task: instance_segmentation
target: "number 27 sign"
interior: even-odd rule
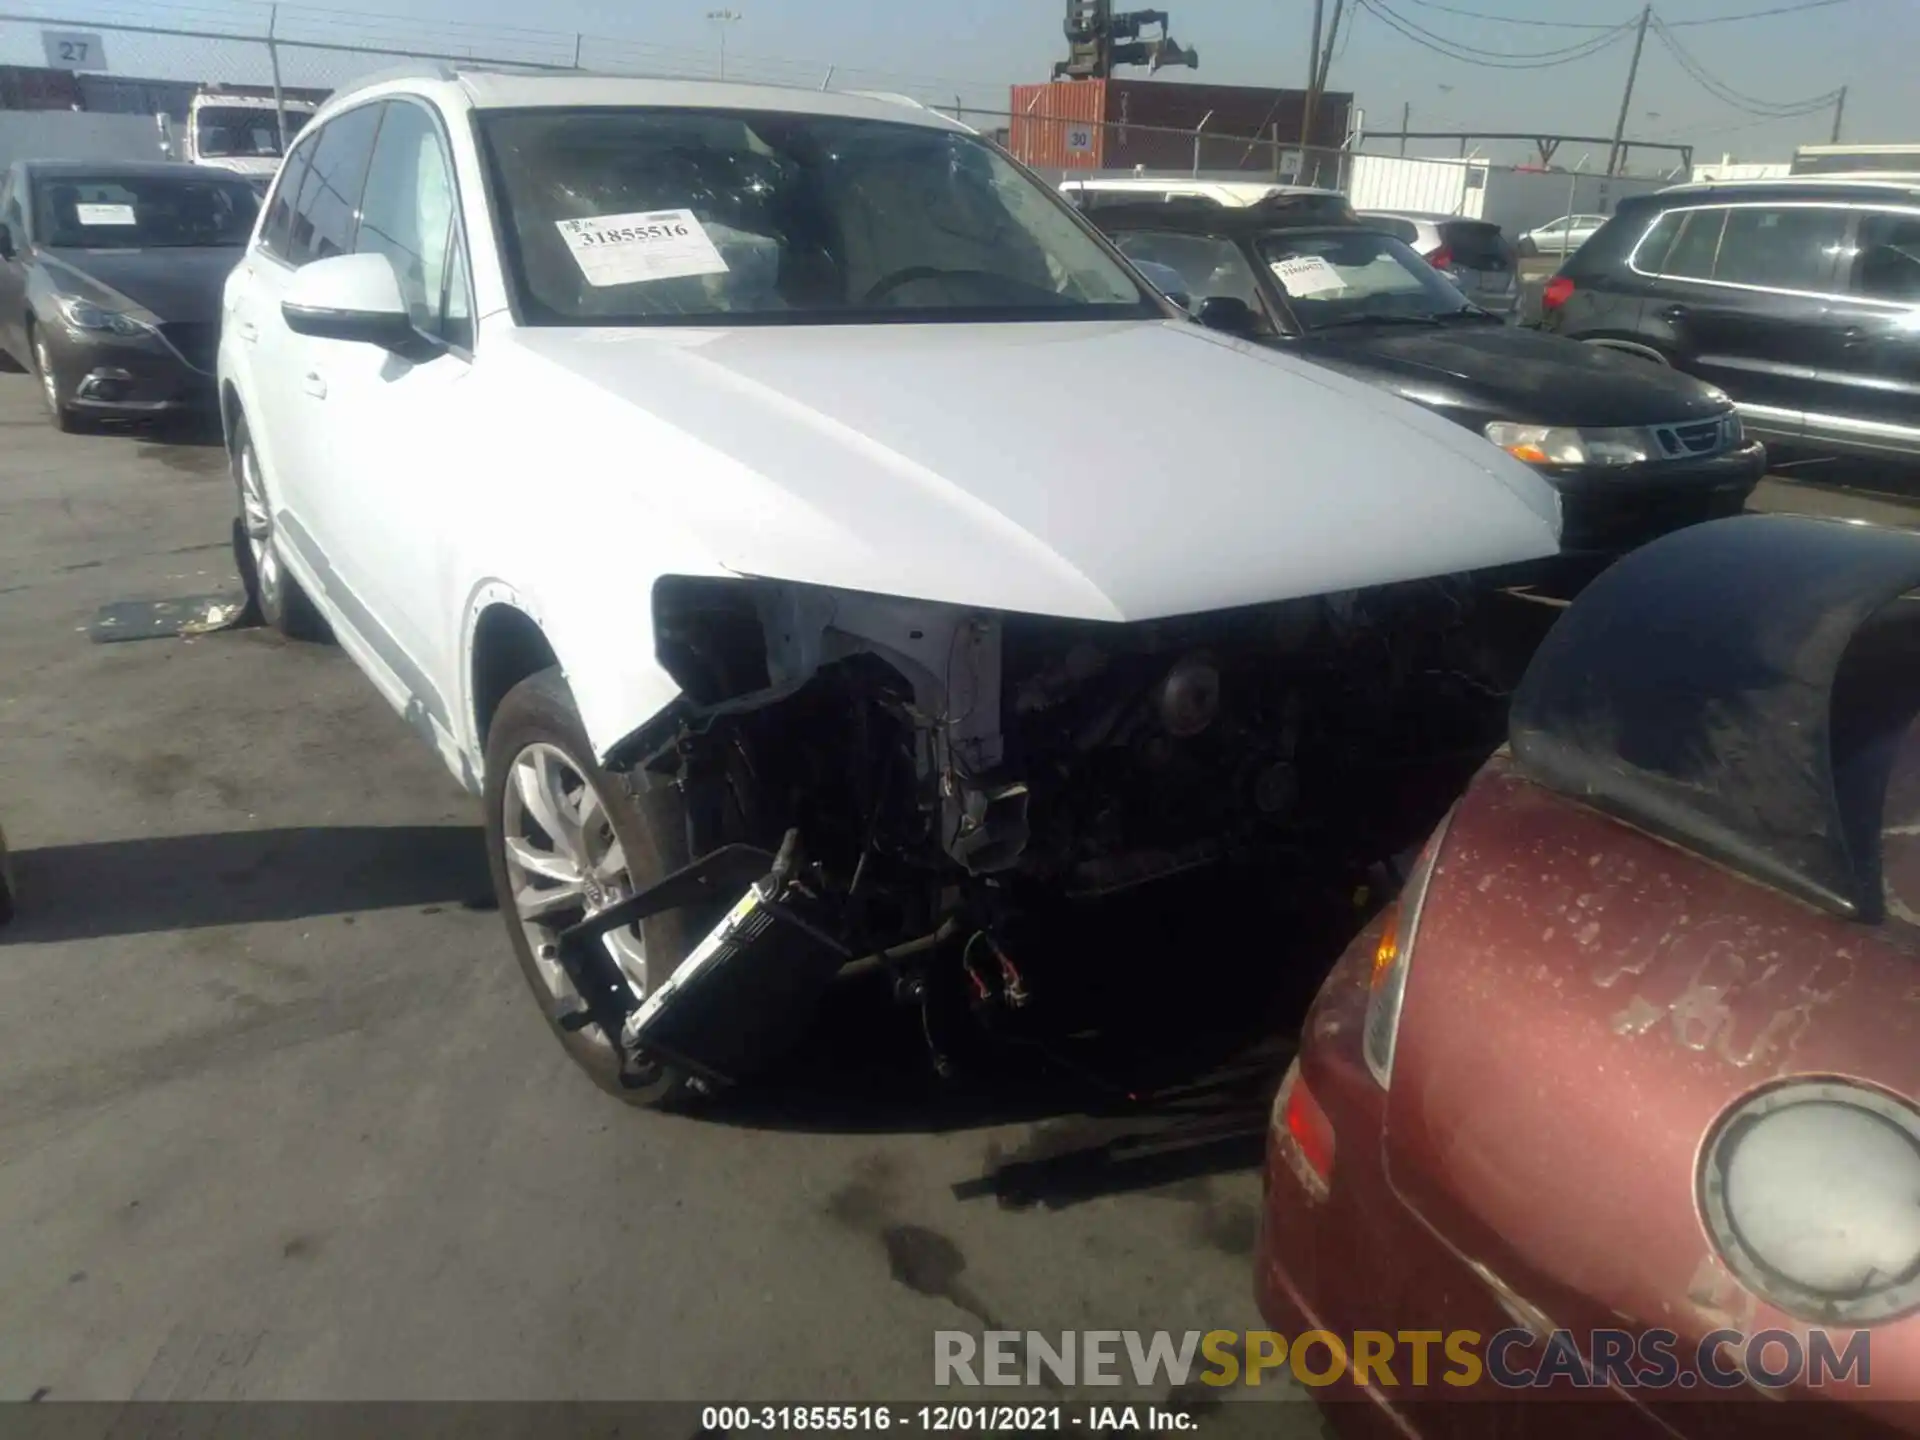
[[[41,34],[48,67],[70,71],[105,71],[109,68],[102,38],[95,33],[42,30]]]

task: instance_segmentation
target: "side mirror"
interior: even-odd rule
[[[4,222],[0,222],[0,260],[10,260],[15,257],[16,249],[14,240],[9,226]]]
[[[1221,332],[1242,337],[1251,337],[1258,332],[1258,323],[1252,308],[1241,299],[1227,296],[1210,296],[1201,301],[1196,316],[1202,325]]]
[[[282,300],[282,314],[290,330],[311,337],[370,344],[414,361],[438,352],[435,343],[415,328],[390,259],[376,252],[336,256],[311,262],[296,270]]]

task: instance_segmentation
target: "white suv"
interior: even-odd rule
[[[1553,554],[1559,522],[1551,489],[1484,441],[1358,381],[1246,346],[1181,317],[1052,191],[961,125],[897,99],[726,85],[448,71],[376,81],[330,100],[292,149],[226,295],[218,375],[240,503],[235,542],[261,618],[289,633],[330,633],[483,802],[495,881],[516,955],[565,1045],[609,1091],[647,1101],[750,1075],[789,1040],[827,979],[851,959],[971,978],[983,995],[1023,994],[1005,928],[1028,896],[1086,895],[1339,833],[1355,806],[1344,768],[1402,721],[1423,735],[1455,700],[1416,677],[1465,671],[1473,583],[1430,579]]]

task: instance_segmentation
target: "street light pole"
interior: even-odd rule
[[[726,77],[726,41],[727,27],[744,19],[743,15],[730,9],[720,9],[707,12],[706,18],[718,26],[719,47],[718,58],[718,78],[723,81]]]
[[[1847,94],[1847,86],[1841,86],[1837,98],[1833,120],[1830,143],[1839,144],[1841,140],[1842,125]]]

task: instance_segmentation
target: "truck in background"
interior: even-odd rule
[[[1790,169],[1792,176],[1852,174],[1912,174],[1920,171],[1920,144],[1901,143],[1897,144],[1845,144],[1805,145],[1797,148]]]
[[[162,113],[155,116],[164,152],[188,163],[226,169],[246,176],[263,185],[276,173],[287,148],[318,107],[310,101],[274,97],[272,91],[263,87],[206,85],[189,102],[182,135],[176,135],[172,116]]]

